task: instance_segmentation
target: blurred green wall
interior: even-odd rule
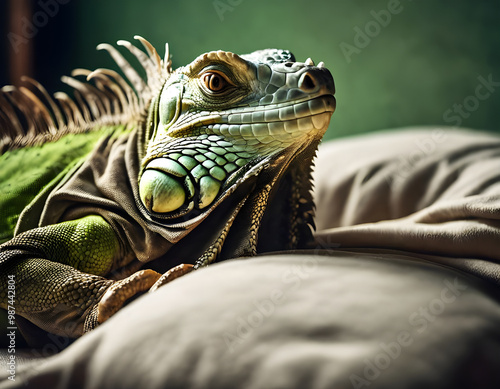
[[[146,37],[163,53],[164,42],[169,42],[175,67],[186,64],[198,55],[209,50],[221,49],[242,53],[268,47],[289,48],[301,62],[310,57],[316,62],[323,61],[332,72],[337,86],[337,109],[326,137],[330,138],[394,127],[417,125],[458,125],[481,129],[498,130],[496,114],[500,105],[500,18],[498,1],[374,0],[181,0],[65,0],[59,11],[36,36],[36,76],[53,90],[62,88],[55,78],[75,67],[93,68],[112,65],[106,53],[94,51],[99,42],[115,42],[119,39],[132,40],[135,33]]]

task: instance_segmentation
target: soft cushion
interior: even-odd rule
[[[414,252],[440,255],[439,261],[477,275],[500,286],[500,136],[483,132],[444,127],[440,128],[410,128],[403,131],[386,131],[327,143],[320,149],[315,176],[315,200],[318,212],[316,218],[318,244],[330,247],[352,247],[401,249]]]
[[[19,368],[15,385],[2,387],[37,388],[238,388],[425,388],[498,388],[500,383],[500,308],[492,292],[484,291],[479,281],[401,253],[382,253],[372,254],[338,251],[319,255],[305,254],[269,256],[248,260],[236,260],[215,265],[188,275],[131,304],[95,331],[84,336],[66,350],[38,365]]]

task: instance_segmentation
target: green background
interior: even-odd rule
[[[115,43],[118,39],[132,40],[136,33],[150,40],[162,54],[164,43],[169,41],[174,67],[186,64],[203,52],[220,49],[242,53],[269,47],[289,49],[303,62],[309,56],[316,62],[323,61],[333,74],[337,89],[337,108],[326,136],[330,138],[394,127],[418,125],[456,125],[498,131],[496,116],[500,101],[499,86],[480,87],[479,77],[500,82],[500,18],[498,1],[455,0],[451,1],[421,0],[381,1],[327,0],[162,0],[65,0],[65,4],[34,37],[36,77],[54,91],[64,87],[57,78],[77,67],[93,68],[113,65],[105,52],[97,52],[94,47],[101,42]],[[7,69],[3,60],[2,81],[8,82]],[[34,13],[40,10],[40,3],[50,0],[33,1]],[[8,58],[8,42],[5,38],[1,48]],[[1,20],[3,32],[7,31],[4,16]],[[458,106],[466,104],[460,111],[453,112]]]

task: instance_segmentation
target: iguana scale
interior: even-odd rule
[[[106,320],[130,299],[143,292],[153,290],[178,276],[220,260],[272,251],[304,247],[312,237],[313,215],[310,175],[316,148],[326,130],[335,107],[333,78],[323,64],[296,62],[290,51],[270,49],[240,56],[223,50],[205,53],[186,66],[173,70],[167,49],[163,60],[144,38],[136,37],[143,45],[144,51],[126,41],[119,41],[141,65],[139,71],[133,68],[120,51],[106,43],[97,47],[109,52],[126,77],[110,69],[78,70],[62,80],[74,89],[74,98],[59,92],[52,97],[34,80],[26,79],[27,87],[3,87],[0,93],[0,212],[0,283],[1,308],[6,308],[8,275],[16,280],[16,313],[44,331],[76,338]]]

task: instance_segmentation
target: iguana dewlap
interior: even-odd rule
[[[62,80],[74,89],[74,99],[58,92],[53,98],[35,81],[27,80],[31,88],[4,87],[0,93],[0,150],[4,151],[0,158],[0,240],[1,308],[7,308],[7,276],[14,276],[16,283],[16,313],[48,332],[75,338],[107,319],[131,298],[147,290],[152,290],[178,276],[218,260],[253,255],[262,252],[304,247],[311,238],[313,210],[310,175],[316,148],[328,126],[335,105],[333,77],[321,62],[317,67],[309,58],[305,63],[296,62],[290,51],[270,49],[239,56],[230,52],[216,51],[201,55],[188,65],[172,71],[168,50],[163,61],[148,42],[139,37],[145,52],[125,41],[120,41],[141,64],[144,80],[115,47],[104,45],[98,47],[108,51],[120,67],[126,78],[111,70],[99,69],[93,72],[80,69]]]

